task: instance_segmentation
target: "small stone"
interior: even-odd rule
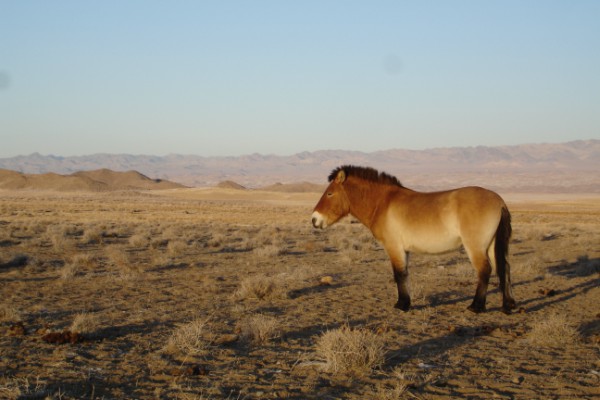
[[[13,325],[10,327],[8,332],[9,336],[23,336],[27,334],[27,332],[22,322],[17,322],[17,323]]]
[[[547,289],[541,289],[540,288],[539,293],[545,296],[550,297],[555,296],[558,292],[554,289],[549,289],[545,288]]]
[[[323,276],[320,280],[320,285],[323,286],[331,286],[333,283],[333,277],[331,276]]]
[[[225,334],[216,338],[213,343],[217,345],[227,345],[235,342],[239,340],[239,336],[236,334]]]

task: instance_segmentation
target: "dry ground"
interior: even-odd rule
[[[475,315],[465,310],[475,290],[475,275],[462,251],[433,256],[412,255],[410,271],[414,308],[406,314],[394,309],[395,289],[387,256],[365,228],[347,219],[326,231],[313,230],[308,219],[318,195],[188,189],[156,193],[67,194],[0,191],[0,398],[45,399],[249,399],[288,398],[293,399],[584,398],[600,397],[600,197],[507,197],[514,218],[511,256],[514,290],[520,309],[512,315],[501,314],[497,280],[492,281],[486,314]]]

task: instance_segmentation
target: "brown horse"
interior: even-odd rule
[[[427,193],[418,192],[405,187],[394,177],[371,168],[351,166],[341,166],[332,171],[328,179],[330,183],[312,213],[312,225],[317,228],[327,228],[349,213],[369,228],[376,239],[382,244],[391,260],[398,291],[398,300],[395,307],[407,312],[410,307],[410,297],[407,286],[408,271],[407,266],[409,252],[439,253],[458,248],[462,244],[478,274],[478,283],[474,299],[468,309],[477,313],[485,311],[487,289],[492,267],[496,267],[500,289],[503,295],[502,310],[507,313],[517,305],[512,295],[509,264],[506,259],[512,229],[510,213],[503,199],[497,193],[478,187],[465,187],[447,191]]]

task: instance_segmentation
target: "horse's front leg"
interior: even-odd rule
[[[411,302],[408,286],[408,253],[397,250],[390,254],[390,257],[392,264],[394,279],[396,283],[398,292],[398,300],[395,306],[395,308],[405,311],[409,310]]]

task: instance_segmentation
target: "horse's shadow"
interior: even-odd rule
[[[569,278],[580,277],[585,277],[600,273],[600,258],[594,258],[590,259],[586,254],[582,256],[578,257],[577,261],[572,263],[563,263],[549,267],[549,272],[554,275],[557,275]]]
[[[319,284],[299,289],[288,291],[288,298],[295,299],[303,296],[310,295],[320,293],[331,290],[337,289],[348,285],[337,283],[335,284],[327,285]]]
[[[0,263],[0,271],[4,270],[8,270],[20,268],[26,266],[30,260],[29,256],[23,255],[18,255],[11,259],[11,260],[4,263]]]
[[[526,311],[539,311],[553,304],[565,302],[577,296],[585,294],[591,290],[600,286],[600,258],[589,259],[587,256],[581,256],[576,262],[570,263],[563,263],[550,267],[548,270],[550,274],[564,277],[569,279],[578,278],[596,277],[573,285],[565,289],[555,290],[549,290],[545,292],[538,292],[528,291],[535,296],[522,300],[518,303],[522,306],[530,305]]]
[[[528,312],[536,312],[557,303],[561,303],[600,287],[600,258],[590,259],[586,257],[580,257],[575,263],[562,263],[549,268],[549,274],[562,276],[571,279],[593,277],[582,281],[578,281],[566,289],[556,290],[549,293],[531,290],[528,291],[532,296],[516,300],[518,307],[523,308]],[[386,367],[392,368],[419,356],[433,357],[446,352],[450,349],[460,347],[475,339],[479,334],[467,334],[461,335],[454,332],[449,332],[440,336],[415,343],[389,352]],[[455,290],[434,296],[434,300],[439,299],[434,305],[459,303],[469,301],[471,296],[458,296]],[[590,336],[600,333],[600,322],[595,320],[581,324],[580,330],[584,336]],[[535,278],[530,280],[517,282],[514,286],[526,286],[532,283],[543,281],[543,278]],[[494,326],[493,329],[510,330],[515,326],[510,323],[504,325]],[[450,299],[442,300],[444,296],[454,297]],[[489,292],[498,292],[497,287]],[[495,311],[494,307],[489,311]]]
[[[576,262],[570,263],[562,263],[548,267],[548,272],[552,275],[564,277],[569,279],[576,278],[597,276],[598,277],[575,284],[568,288],[559,290],[553,290],[548,293],[541,292],[534,290],[521,290],[526,296],[521,298],[517,298],[517,307],[522,308],[529,312],[539,311],[553,304],[564,302],[577,296],[586,293],[590,290],[600,285],[600,258],[593,258],[591,259],[587,256],[580,256]],[[427,299],[431,306],[451,305],[471,301],[473,296],[465,296],[462,291],[454,290],[449,290],[444,292],[429,295]],[[544,281],[543,277],[537,277],[532,279],[514,282],[512,287],[520,287],[525,288],[532,283]],[[500,293],[499,292],[497,279],[490,282],[490,286],[497,286],[489,289],[488,294]],[[500,307],[490,307],[487,311],[495,311],[500,310]]]
[[[469,334],[461,335],[451,332],[449,332],[443,335],[420,341],[416,343],[404,346],[398,349],[388,351],[386,358],[385,368],[393,369],[395,367],[416,358],[423,358],[432,359],[439,355],[447,352],[452,349],[461,347],[474,340],[478,336]]]

